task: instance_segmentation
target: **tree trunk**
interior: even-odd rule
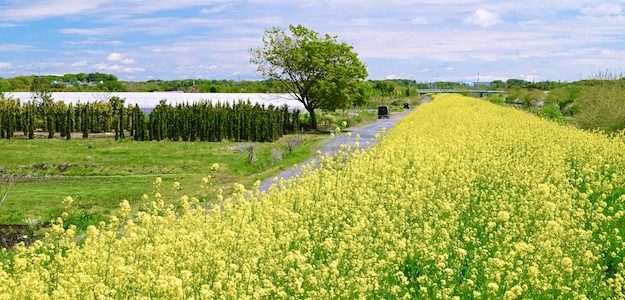
[[[309,113],[309,114],[311,121],[311,126],[313,130],[316,130],[317,128],[317,122],[315,113],[314,108],[314,106],[306,106],[306,108]]]

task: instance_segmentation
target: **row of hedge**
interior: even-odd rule
[[[0,137],[8,139],[14,137],[16,132],[22,132],[28,139],[33,139],[36,131],[48,132],[48,138],[53,138],[57,132],[66,139],[71,139],[72,133],[81,132],[83,138],[88,138],[89,134],[115,132],[115,139],[123,139],[127,133],[136,140],[207,141],[221,141],[225,139],[237,141],[273,141],[285,134],[296,132],[300,126],[300,118],[299,111],[290,112],[286,106],[282,107],[267,106],[241,101],[235,104],[203,102],[172,105],[162,100],[148,115],[136,105],[124,105],[125,100],[113,96],[109,101],[102,102],[70,104],[44,99],[38,102],[31,101],[22,103],[18,100],[9,98],[0,98]]]

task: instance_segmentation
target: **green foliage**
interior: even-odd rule
[[[32,81],[30,85],[30,91],[32,95],[33,100],[38,103],[46,101],[51,99],[51,88],[50,81],[46,77],[40,76],[36,76]]]
[[[545,104],[544,106],[539,109],[538,108],[537,114],[542,117],[553,120],[561,122],[565,121],[564,117],[560,109],[557,105],[551,104]]]
[[[350,127],[375,122],[377,119],[377,111],[369,109],[355,109],[353,110],[346,110],[328,111],[324,111],[319,114],[319,118],[321,121],[321,125],[327,126],[326,130],[327,129],[333,130],[337,127],[346,127],[344,126]]]
[[[118,97],[112,97],[109,101],[112,111],[112,115],[116,116],[112,120],[115,133],[115,140],[120,140],[124,138],[124,130],[125,130],[123,121],[125,112],[124,105],[125,99],[121,99]]]
[[[354,97],[354,101],[353,102],[354,106],[363,106],[372,96],[374,92],[373,87],[370,82],[364,81],[358,83],[358,85],[356,89],[356,93]]]
[[[508,92],[506,99],[506,102],[511,102],[520,103],[528,107],[535,105],[538,101],[544,97],[544,93],[542,91],[534,89],[528,89],[520,88],[518,89],[514,89]]]
[[[505,82],[501,80],[495,80],[491,82],[491,88],[496,89],[503,89],[507,88],[507,86]]]
[[[76,74],[54,75],[46,75],[38,76],[34,75],[28,76],[19,76],[12,78],[0,79],[0,91],[22,92],[26,91],[35,92],[47,91],[48,92],[111,92],[115,91],[120,92],[127,91],[126,84],[118,80],[117,77],[111,74],[93,73],[88,74],[84,73]]]
[[[40,139],[31,141],[17,140],[0,140],[0,165],[6,173],[30,179],[16,183],[6,201],[0,208],[0,223],[22,223],[27,219],[38,219],[41,223],[59,215],[62,199],[69,195],[75,198],[78,210],[70,215],[71,223],[79,226],[93,224],[100,216],[109,216],[111,211],[117,208],[120,200],[126,199],[133,204],[140,203],[142,194],[151,194],[154,177],[161,176],[168,181],[180,181],[186,194],[190,196],[201,196],[207,192],[199,187],[202,178],[209,174],[210,165],[215,162],[221,165],[220,172],[216,174],[214,190],[207,191],[213,193],[220,187],[227,192],[234,181],[251,187],[254,181],[272,177],[283,169],[306,160],[312,155],[323,137],[319,135],[302,135],[303,142],[288,152],[286,141],[290,136],[273,143],[254,143],[257,162],[254,166],[247,163],[247,147],[251,144],[225,141],[220,143],[209,143],[191,142],[181,143],[165,141],[159,142],[136,142],[128,139],[118,142],[108,139],[73,139],[69,141]],[[274,161],[271,154],[275,149],[286,153],[282,161]],[[164,196],[173,192],[168,187],[162,190]],[[46,176],[46,174],[58,174],[64,176]],[[59,173],[60,168],[64,169],[64,173]]]
[[[291,25],[288,33],[275,27],[266,31],[263,38],[263,46],[250,51],[252,55],[251,62],[257,66],[257,72],[266,78],[275,80],[284,85],[285,89],[304,105],[309,114],[312,128],[317,128],[315,109],[334,109],[347,107],[353,102],[359,82],[368,75],[364,65],[359,59],[352,46],[346,43],[337,41],[337,37],[328,35],[320,37],[318,33],[301,25],[295,26]]]
[[[64,226],[67,228],[71,225],[75,226],[78,230],[86,230],[90,226],[97,226],[100,222],[104,221],[108,221],[109,217],[106,215],[107,211],[110,215],[110,210],[94,211],[85,210],[79,209],[74,209],[69,212],[65,212],[68,214],[65,218]],[[58,218],[63,215],[64,209],[60,208],[54,208],[49,211],[43,219],[49,220],[53,220]],[[16,224],[24,221],[22,220],[16,220]]]
[[[500,94],[489,94],[486,96],[486,100],[492,103],[497,104],[502,104],[505,102],[505,98]]]
[[[223,140],[268,142],[276,140],[285,134],[296,132],[299,128],[299,111],[289,112],[286,106],[281,108],[272,106],[266,107],[259,104],[253,105],[249,102],[239,102],[233,105],[227,104],[204,102],[197,102],[191,105],[187,104],[169,105],[162,100],[149,115],[149,139],[158,141],[166,139],[173,141],[193,141],[197,140],[214,142]],[[138,127],[136,131],[142,131]]]
[[[0,78],[0,93],[8,92],[10,89],[10,85],[8,81]]]
[[[90,133],[105,133],[114,131],[116,140],[122,140],[128,130],[135,140],[161,140],[168,139],[174,141],[221,141],[225,139],[240,141],[258,141],[265,142],[277,140],[284,134],[295,133],[300,127],[300,115],[298,111],[289,111],[287,107],[278,107],[242,102],[233,105],[227,104],[203,102],[188,104],[168,105],[164,100],[156,106],[147,118],[137,105],[124,107],[125,98],[113,97],[107,102],[79,103],[75,105],[52,101],[49,97],[38,105],[31,103],[20,104],[18,100],[0,98],[0,126],[1,138],[12,138],[15,131],[22,131],[32,139],[37,126],[37,120],[41,120],[41,128],[48,133],[48,138],[53,138],[57,132],[63,137],[70,140],[72,132],[82,132],[84,138],[88,138]]]
[[[548,81],[530,82],[525,80],[517,79],[508,79],[505,83],[500,80],[493,81],[491,84],[492,86],[497,88],[514,89],[535,89],[545,91],[554,89],[568,84],[564,82]]]
[[[107,81],[97,85],[98,88],[103,91],[110,92],[126,92],[127,90],[126,86],[121,82],[117,81]]]
[[[625,85],[619,84],[611,84],[607,85],[600,85],[584,88],[578,100],[574,102],[574,108],[577,112],[573,119],[573,123],[578,126],[585,129],[596,129],[608,132],[612,132],[621,130],[625,128]]]
[[[19,129],[21,129],[21,111],[20,104],[19,100],[8,98],[4,98],[4,96],[0,96],[0,138],[5,138],[9,139],[13,137],[13,133]]]
[[[564,112],[571,113],[570,107],[576,99],[578,99],[582,91],[582,87],[578,85],[569,85],[557,88],[550,91],[545,98],[545,104],[553,104],[557,106],[560,110]]]

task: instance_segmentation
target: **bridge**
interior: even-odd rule
[[[479,94],[481,98],[485,94],[503,94],[506,92],[502,90],[471,90],[449,89],[418,89],[417,92],[421,95],[439,93],[470,93]]]

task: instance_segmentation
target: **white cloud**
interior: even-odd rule
[[[499,23],[501,22],[501,19],[495,14],[486,10],[482,9],[477,9],[474,13],[469,19],[469,23],[480,26],[485,28]]]
[[[113,52],[108,54],[106,58],[107,61],[112,62],[111,64],[103,62],[93,65],[93,69],[94,68],[99,71],[115,72],[128,73],[138,73],[146,71],[144,68],[138,67],[128,66],[135,63],[134,59],[129,58],[125,55],[118,52]]]
[[[425,25],[429,24],[429,22],[427,18],[421,17],[415,17],[410,20],[412,24],[419,25]]]
[[[108,28],[102,27],[99,27],[95,28],[64,28],[60,30],[61,33],[71,35],[77,35],[98,36],[115,34],[117,33],[118,34],[123,31],[121,31],[117,28],[110,27]]]
[[[101,39],[93,37],[89,37],[76,41],[70,41],[64,42],[64,44],[69,45],[77,45],[81,46],[90,45],[102,45],[117,46],[124,45],[124,42],[117,40],[111,40]]]
[[[123,14],[129,15],[144,14],[173,9],[177,9],[210,5],[217,5],[213,8],[217,8],[225,2],[230,1],[218,0],[188,0],[166,1],[140,0],[119,1],[111,0],[66,0],[62,1],[54,0],[42,0],[40,1],[16,1],[11,5],[0,5],[0,19],[4,20],[20,22],[60,16],[97,14],[101,13],[114,15]]]
[[[0,52],[2,52],[6,51],[7,52],[24,50],[32,47],[30,45],[14,44],[0,44]]]
[[[520,78],[530,82],[541,81],[541,76],[534,74],[531,74],[527,75],[521,75]]]
[[[136,67],[122,66],[124,65],[114,64],[110,65],[105,63],[99,63],[92,66],[99,71],[119,72],[124,73],[135,73],[144,72],[145,70],[144,68]]]
[[[393,74],[389,74],[384,77],[384,78],[388,80],[397,79],[401,79],[404,77],[399,76],[401,75]]]
[[[490,82],[496,80],[500,80],[504,81],[510,78],[494,75],[490,75],[480,74],[479,79],[480,82]],[[472,82],[477,81],[477,75],[472,75],[474,76],[467,76],[462,79],[467,82]]]
[[[588,16],[619,16],[623,13],[621,5],[610,3],[606,3],[593,6],[588,6],[581,9],[581,13]]]
[[[201,66],[199,67],[210,71],[218,69],[218,66],[213,64],[206,66]]]
[[[224,12],[226,9],[230,7],[230,5],[228,4],[221,4],[223,5],[218,5],[208,8],[203,8],[200,12],[203,14],[215,14]]]
[[[71,64],[72,67],[82,67],[87,66],[88,62],[85,60],[80,60],[82,61],[77,61]]]
[[[476,70],[494,76],[523,78],[539,65],[543,79],[565,79],[587,75],[599,69],[625,69],[624,48],[625,32],[624,0],[613,1],[576,0],[558,1],[531,0],[519,1],[473,0],[389,0],[384,3],[373,0],[325,0],[319,1],[251,0],[242,5],[230,0],[182,0],[172,1],[130,0],[126,1],[94,0],[100,4],[95,8],[78,0],[57,1],[45,0],[0,1],[0,28],[3,22],[29,28],[32,18],[71,16],[63,18],[62,29],[56,29],[54,42],[37,43],[37,51],[29,51],[12,62],[14,67],[1,71],[0,75],[47,71],[61,73],[65,68],[44,66],[42,62],[65,61],[67,69],[82,60],[75,68],[94,69],[123,74],[137,72],[137,78],[178,78],[193,75],[227,78],[238,71],[244,78],[255,72],[249,61],[248,48],[260,46],[263,29],[273,26],[287,28],[288,24],[301,23],[321,33],[337,34],[341,40],[353,45],[365,63],[372,78],[426,78],[430,80],[435,76],[475,77]],[[6,11],[18,9],[27,17],[23,20],[5,19]],[[0,45],[0,51],[20,51],[30,46]],[[20,39],[4,39],[5,43],[22,44]],[[161,68],[163,60],[171,67]],[[168,11],[162,14],[152,14],[158,11]]]
[[[66,0],[62,1],[50,0],[46,0],[42,1],[37,1],[29,5],[24,5],[16,7],[4,7],[0,12],[0,18],[7,20],[16,21],[35,20],[50,17],[76,14],[95,9],[108,1],[106,0],[92,0],[88,1],[80,0]]]
[[[104,63],[99,63],[93,66],[96,70],[106,70],[108,67],[108,65]]]
[[[122,64],[133,64],[135,63],[134,59],[129,58],[122,54],[117,52],[112,52],[105,58],[109,61],[114,62],[118,62]]]
[[[105,20],[111,24],[105,27],[100,26],[89,28],[64,28],[59,30],[61,33],[69,35],[82,35],[91,37],[116,36],[120,36],[143,33],[153,35],[187,34],[191,31],[196,32],[200,31],[204,28],[222,32],[228,31],[228,37],[233,34],[242,33],[246,34],[253,33],[262,33],[264,29],[273,26],[280,24],[288,24],[292,21],[286,20],[280,16],[267,16],[253,17],[241,19],[233,18],[197,17],[187,17],[183,18],[177,17],[129,17],[125,16],[110,20]]]
[[[119,61],[123,59],[123,55],[119,53],[115,52],[113,52],[108,55],[106,59],[110,61]]]
[[[7,69],[12,67],[12,64],[10,63],[4,62],[0,62],[0,69]]]

